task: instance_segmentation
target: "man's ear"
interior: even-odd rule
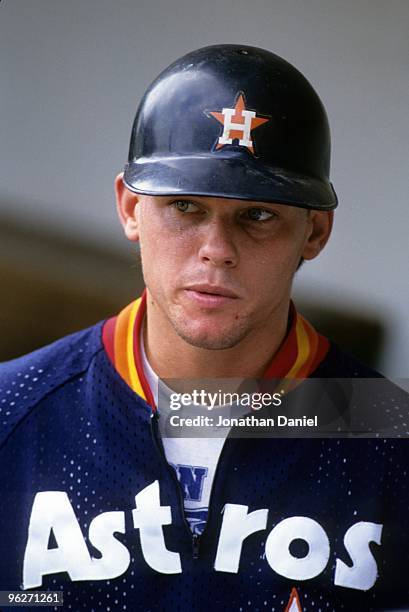
[[[123,172],[117,175],[115,182],[115,187],[116,203],[118,215],[126,236],[129,240],[135,242],[139,240],[138,207],[138,196],[127,188],[123,182]]]
[[[313,259],[319,254],[326,244],[331,233],[333,222],[333,211],[323,211],[311,210],[309,213],[309,231],[302,255],[304,259],[309,260]]]

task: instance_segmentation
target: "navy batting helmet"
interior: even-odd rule
[[[148,89],[139,106],[133,126],[128,162],[124,174],[124,183],[133,192],[154,195],[197,195],[281,203],[312,209],[331,210],[337,206],[337,198],[329,179],[330,151],[330,135],[325,109],[313,88],[299,71],[283,59],[263,49],[240,45],[215,45],[191,52],[175,62],[162,72]]]

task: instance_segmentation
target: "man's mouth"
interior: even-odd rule
[[[187,297],[201,307],[212,308],[221,306],[226,304],[231,303],[239,297],[235,292],[227,288],[218,285],[204,284],[195,284],[185,288],[184,290]]]
[[[196,284],[186,287],[186,290],[204,294],[208,295],[212,295],[230,298],[233,299],[237,299],[238,295],[233,291],[227,288],[221,286],[208,284]]]

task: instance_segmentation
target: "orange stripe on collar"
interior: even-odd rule
[[[104,324],[103,333],[103,343],[107,354],[117,371],[127,384],[155,410],[156,408],[152,394],[145,376],[139,346],[139,341],[143,322],[146,312],[146,289],[142,296],[129,305],[116,317],[111,318]],[[321,335],[299,314],[291,302],[289,315],[290,325],[287,335],[265,371],[263,379],[281,379],[281,386],[285,392],[297,386],[304,378],[309,377],[323,360],[329,349],[329,341]]]
[[[263,377],[265,379],[270,379],[275,378],[292,380],[306,378],[310,376],[324,358],[328,351],[329,347],[329,343],[328,339],[316,332],[312,325],[297,312],[291,301],[289,314],[290,326],[286,336],[281,345],[269,364]]]
[[[143,295],[121,311],[119,315],[108,320],[104,325],[102,338],[105,350],[118,373],[133,391],[149,403],[153,410],[156,409],[153,397],[144,373],[139,348],[139,339],[142,325],[146,310],[146,290]]]
[[[285,374],[284,379],[281,383],[281,390],[285,392],[295,388],[302,380],[310,376],[321,362],[327,353],[329,348],[329,340],[318,333],[306,319],[296,312],[296,319],[293,332],[296,338],[297,346],[297,356],[290,370]]]

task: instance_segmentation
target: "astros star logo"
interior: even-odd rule
[[[223,133],[218,139],[215,149],[219,149],[224,146],[233,144],[233,139],[238,139],[238,144],[247,148],[254,154],[254,145],[251,136],[251,132],[263,124],[270,120],[257,115],[255,111],[246,109],[245,97],[243,91],[237,94],[234,108],[223,108],[221,112],[211,111],[205,113],[212,116],[223,125]]]

